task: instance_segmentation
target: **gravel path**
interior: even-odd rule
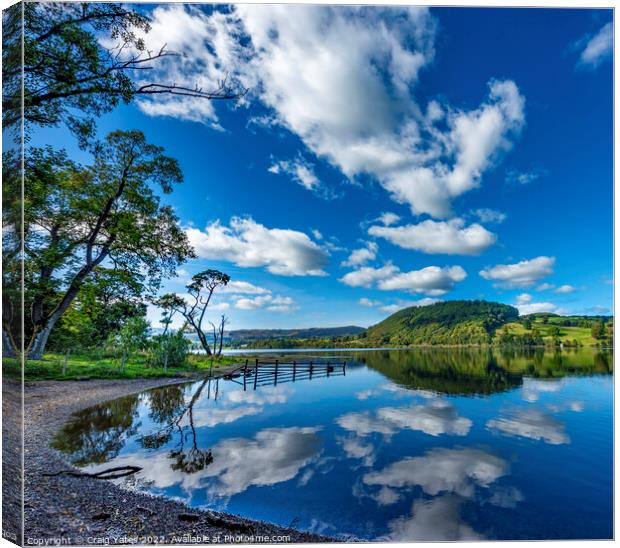
[[[116,397],[142,391],[153,387],[182,382],[177,379],[134,380],[46,381],[30,383],[26,386],[25,397],[25,544],[30,545],[49,543],[51,539],[60,539],[67,544],[183,543],[288,542],[324,542],[332,539],[226,514],[193,509],[180,502],[125,490],[107,481],[81,477],[77,478],[64,475],[51,477],[42,476],[41,472],[54,472],[72,468],[60,453],[48,446],[52,438],[74,412]],[[9,457],[6,470],[19,470],[19,453]],[[8,389],[5,381],[4,392]]]

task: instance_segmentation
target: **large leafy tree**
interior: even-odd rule
[[[51,331],[76,298],[97,267],[106,265],[110,268],[124,273],[147,290],[157,290],[162,278],[173,274],[178,265],[194,254],[171,208],[161,204],[158,189],[165,193],[171,192],[174,185],[183,181],[177,161],[164,155],[162,148],[148,143],[140,131],[114,131],[95,147],[94,160],[91,166],[81,166],[69,160],[64,152],[57,152],[50,148],[32,149],[26,159],[25,172],[24,233],[25,337],[24,346],[29,357],[36,360],[42,356]],[[3,338],[10,343],[9,353],[19,352],[19,334],[15,332],[15,324],[3,321]],[[2,304],[7,312],[16,308],[16,304],[10,301]]]
[[[77,297],[53,329],[48,346],[56,350],[96,347],[102,345],[121,329],[130,319],[146,316],[146,305],[141,298],[143,287],[142,281],[134,278],[130,273],[98,266],[83,284]]]
[[[84,143],[92,136],[96,118],[122,102],[129,103],[137,96],[170,94],[203,98],[207,100],[225,100],[237,98],[245,91],[233,81],[214,82],[211,89],[180,86],[173,82],[147,81],[144,76],[164,58],[178,56],[183,52],[168,51],[163,43],[156,52],[148,50],[142,37],[150,30],[149,18],[125,4],[117,3],[39,2],[22,2],[7,9],[4,16],[3,65],[3,121],[5,126],[18,123],[22,115],[22,75],[23,87],[24,117],[27,131],[30,125],[54,126],[64,122]],[[21,34],[22,8],[23,12],[23,68]]]

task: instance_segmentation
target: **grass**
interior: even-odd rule
[[[149,357],[145,354],[135,354],[127,358],[124,370],[120,370],[120,358],[112,355],[107,355],[83,353],[69,355],[67,362],[66,370],[63,375],[63,369],[65,358],[64,354],[46,353],[42,360],[27,360],[25,368],[25,380],[29,381],[40,380],[77,380],[100,379],[126,379],[172,377],[195,375],[208,372],[212,361],[205,355],[190,355],[184,368],[170,368],[166,371],[162,368],[153,367],[149,363]],[[19,359],[3,358],[3,374],[10,378],[21,378],[21,373]],[[213,360],[213,368],[239,362],[239,358],[222,356]]]
[[[529,333],[536,329],[541,335],[545,341],[551,343],[553,338],[550,334],[551,329],[559,329],[559,337],[560,341],[569,341],[572,343],[575,339],[580,346],[594,346],[601,345],[601,341],[593,338],[591,334],[591,328],[586,327],[564,326],[551,323],[544,324],[539,321],[532,322],[532,330],[526,329],[521,323],[515,322],[506,324],[496,331],[499,332],[506,330],[515,335],[521,335]]]

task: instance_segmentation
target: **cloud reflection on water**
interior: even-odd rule
[[[526,438],[543,441],[548,444],[555,445],[566,444],[570,443],[570,439],[565,430],[565,424],[554,417],[538,409],[519,409],[506,416],[486,421],[487,428],[494,430],[506,435]]]
[[[380,408],[373,414],[367,411],[348,413],[337,418],[336,423],[343,428],[361,437],[374,433],[383,434],[387,436],[393,435],[400,430],[407,429],[424,432],[429,435],[436,436],[447,434],[462,436],[467,435],[472,425],[472,420],[459,416],[455,408],[447,402],[442,400],[433,400],[423,405],[412,405],[404,407],[386,407]]]

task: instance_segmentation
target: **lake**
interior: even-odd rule
[[[140,473],[116,481],[128,487],[181,500],[193,507],[203,507],[342,538],[376,540],[573,539],[612,539],[613,417],[612,353],[587,350],[560,352],[475,349],[332,351],[328,359],[347,360],[345,369],[293,382],[259,383],[255,390],[251,378],[239,379],[197,382],[162,388],[118,399],[76,414],[52,443],[77,465],[93,472],[113,466],[140,465]]]

